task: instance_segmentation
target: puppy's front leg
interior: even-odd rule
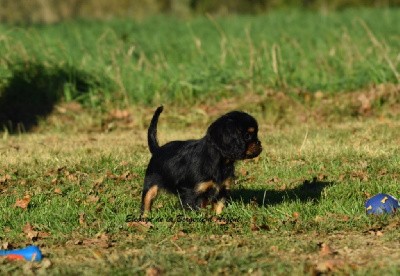
[[[233,180],[231,179],[233,178],[227,178],[223,183],[215,200],[212,205],[213,209],[217,215],[221,214],[225,206],[225,204],[230,192],[230,187]]]

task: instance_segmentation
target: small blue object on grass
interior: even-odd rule
[[[365,202],[365,206],[367,214],[382,214],[386,213],[390,214],[395,212],[400,206],[398,200],[394,197],[390,195],[381,193],[370,198]]]
[[[6,257],[7,259],[14,260],[39,261],[38,262],[42,260],[42,254],[40,250],[37,246],[32,245],[21,249],[7,250],[0,250],[0,257]]]

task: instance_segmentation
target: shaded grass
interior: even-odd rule
[[[76,69],[65,66],[61,67],[24,62],[9,64],[12,75],[3,89],[0,94],[0,126],[4,126],[10,133],[29,131],[37,125],[39,120],[44,118],[50,114],[53,110],[54,106],[62,100],[69,101],[73,99],[78,102],[87,103],[92,102],[95,97],[91,92],[96,88],[100,88],[100,80]],[[103,87],[108,86],[103,79]]]

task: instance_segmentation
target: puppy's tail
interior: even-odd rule
[[[148,145],[151,153],[153,154],[159,147],[159,145],[157,139],[157,127],[158,119],[160,115],[163,110],[163,106],[161,106],[156,109],[156,110],[151,121],[150,125],[148,129]]]

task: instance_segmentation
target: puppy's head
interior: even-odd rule
[[[224,115],[211,124],[207,131],[207,135],[210,139],[211,143],[215,145],[225,158],[232,160],[250,159],[256,157],[261,153],[262,149],[261,143],[257,137],[258,131],[258,125],[256,120],[250,115],[244,112],[234,111]]]

